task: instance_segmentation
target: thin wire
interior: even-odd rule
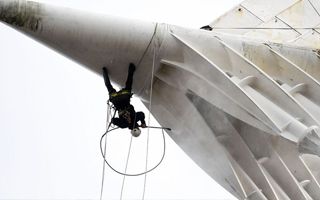
[[[308,0],[309,4],[311,5],[318,15],[319,17],[320,15],[320,14],[316,7],[314,5],[310,0]]]
[[[130,156],[131,152],[132,143],[133,135],[131,135],[129,147],[127,158],[125,169],[125,172],[124,172],[122,184],[120,196],[120,200],[122,200],[124,187],[125,183],[126,175],[124,174],[127,174],[127,170]],[[134,128],[136,123],[136,114],[135,112],[135,117],[133,123],[133,127],[131,128]]]
[[[149,138],[149,129],[151,128],[158,129],[162,129],[163,143],[163,154],[159,162],[152,168],[148,170],[146,167],[146,171],[141,173],[131,174],[126,173],[130,155],[132,143],[132,135],[131,138],[129,148],[126,165],[125,171],[124,173],[117,170],[111,166],[105,157],[106,152],[106,148],[104,152],[102,149],[102,141],[105,136],[107,141],[107,134],[118,128],[114,128],[110,130],[109,129],[108,127],[107,131],[101,136],[100,143],[100,150],[106,164],[115,172],[124,176],[121,192],[121,197],[119,198],[122,198],[123,189],[125,180],[125,176],[137,176],[144,175],[152,171],[158,167],[162,162],[165,156],[166,148],[166,144],[164,130],[172,131],[171,130],[170,128],[160,127],[156,127],[148,126],[148,137],[147,146],[148,148]],[[151,94],[150,99],[149,110],[151,110],[152,97],[153,89],[152,91],[153,85],[153,76],[154,72],[155,60],[156,51],[154,51],[153,64],[151,80],[151,88],[150,92]],[[134,125],[136,122],[136,116],[135,114]],[[149,114],[149,120],[148,120],[150,123],[150,111]],[[111,124],[110,122],[109,126],[109,128]],[[147,153],[147,158],[148,156],[148,151]],[[115,115],[116,111],[115,112],[113,116]],[[156,28],[155,31],[156,33]]]
[[[154,72],[155,65],[156,53],[156,45],[154,45],[154,52],[153,59],[152,72],[151,76],[150,91],[149,106],[148,123],[149,124],[150,124],[151,118],[152,101],[153,91]],[[148,168],[148,164],[149,146],[149,137],[150,129],[148,126],[147,139],[146,156],[145,172]],[[143,193],[142,200],[144,200],[145,196],[146,186],[147,178],[147,174],[145,174],[144,177],[144,182]]]
[[[130,143],[127,157],[125,169],[125,173],[127,173],[127,170],[130,156],[131,152],[131,149],[133,136],[131,135]],[[122,200],[124,187],[125,183],[126,175],[123,175],[122,187],[121,188],[120,200]]]
[[[171,129],[170,128],[162,127],[158,127],[148,126],[148,128],[156,129],[160,129],[162,130],[163,142],[163,154],[160,160],[157,165],[156,165],[152,168],[144,172],[135,174],[129,174],[118,171],[110,165],[106,159],[105,154],[106,156],[106,149],[104,152],[102,148],[102,143],[105,136],[105,146],[107,142],[107,134],[115,130],[119,129],[119,127],[114,128],[110,129],[112,123],[110,122],[108,126],[107,130],[102,136],[100,140],[100,150],[103,157],[105,163],[115,172],[121,175],[126,176],[138,176],[143,175],[152,171],[158,167],[162,162],[165,156],[166,150],[166,144],[164,130],[171,131]],[[120,198],[122,199],[123,190],[124,184],[124,179],[123,182],[121,191],[121,195]],[[129,152],[130,152],[132,141],[132,136],[131,138]],[[128,155],[127,160],[126,169],[128,165],[128,160],[129,156]],[[115,110],[113,116],[114,117],[116,113],[116,111]],[[103,186],[102,189],[103,191]],[[103,176],[104,178],[104,175]]]
[[[158,27],[159,26],[157,22],[154,29],[154,32],[148,45],[144,52],[142,57],[140,59],[137,66],[141,66],[140,65],[142,62],[150,47],[156,35]],[[139,95],[137,96],[141,95],[142,91],[143,91],[144,87],[141,87],[139,91],[135,94]],[[147,81],[146,83],[147,80],[147,78],[144,82],[143,86],[146,85]]]
[[[138,176],[143,175],[152,171],[158,167],[162,162],[165,156],[166,150],[166,144],[164,130],[171,131],[171,129],[170,128],[160,127],[150,127],[148,128],[157,129],[162,129],[163,143],[163,154],[159,162],[152,168],[147,171],[139,173],[133,174],[129,174],[122,172],[121,172],[117,170],[113,167],[112,167],[108,161],[105,157],[105,153],[103,152],[102,143],[105,136],[106,138],[108,134],[117,129],[119,129],[118,127],[109,130],[101,136],[100,143],[100,149],[102,156],[103,157],[106,164],[115,172],[121,175],[128,176]]]
[[[145,171],[147,171],[148,167],[148,163],[149,147],[149,135],[150,137],[149,132],[150,128],[148,128],[147,136],[147,140],[146,153],[146,158],[145,167]],[[147,173],[145,173],[144,176],[144,182],[143,191],[142,200],[144,200],[145,194],[147,177]],[[148,120],[149,122],[150,124],[150,115]]]
[[[103,161],[102,179],[101,185],[100,200],[102,200],[104,187],[105,170],[105,162]],[[108,125],[109,123],[111,111],[111,108],[108,102],[107,111],[107,118],[106,120]],[[104,152],[106,152],[107,140],[105,140]],[[107,126],[107,132],[108,130],[110,125]],[[105,159],[105,154],[104,157]]]
[[[165,136],[164,131],[165,130],[171,131],[171,129],[169,128],[157,127],[152,127],[148,126],[147,141],[146,159],[145,172],[136,174],[127,174],[127,170],[130,156],[131,152],[132,142],[133,136],[131,136],[129,148],[127,158],[125,169],[125,172],[123,173],[116,170],[110,165],[106,159],[107,134],[112,131],[119,128],[114,128],[110,130],[109,130],[112,123],[109,120],[110,116],[108,112],[107,117],[107,122],[109,122],[109,124],[106,133],[101,137],[100,144],[100,149],[103,156],[104,161],[103,166],[103,173],[102,184],[101,189],[100,200],[102,200],[104,181],[105,168],[105,164],[106,164],[114,171],[124,176],[123,178],[121,190],[120,199],[122,199],[124,190],[125,180],[126,176],[136,176],[145,175],[144,182],[143,195],[142,199],[144,199],[145,195],[146,183],[146,178],[147,178],[146,174],[152,171],[158,167],[162,162],[165,156],[166,146]],[[157,165],[149,170],[148,169],[148,162],[149,146],[149,142],[150,128],[155,128],[162,129],[163,143],[163,154],[161,159]],[[155,62],[156,52],[156,48],[154,48],[153,62],[151,78],[150,98],[149,105],[149,110],[148,121],[150,125],[151,108],[152,104],[153,87],[154,75]],[[138,65],[140,65],[153,40],[157,30],[158,24],[156,24],[152,37],[147,47],[140,60],[139,61]],[[105,138],[106,136],[105,141],[104,152],[102,149],[102,143],[104,136]],[[135,116],[134,125],[136,122],[136,114]],[[116,112],[116,110],[114,114],[113,116],[115,116]],[[108,106],[110,106],[109,103]],[[111,108],[110,111],[111,113]]]
[[[150,46],[151,45],[154,38],[156,34],[158,26],[158,23],[156,23],[153,34],[145,50],[143,54],[139,60],[137,66],[141,66],[140,65],[148,50]]]

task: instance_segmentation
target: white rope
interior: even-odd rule
[[[125,174],[127,173],[127,170],[130,156],[131,152],[131,149],[133,136],[131,136],[129,148],[126,162],[125,170]],[[126,176],[127,175],[123,175],[122,188],[121,186],[120,200],[122,200],[124,187],[125,183]]]
[[[156,54],[156,50],[155,46],[157,45],[154,45],[154,50],[153,61],[151,77],[150,89],[149,106],[148,123],[149,124],[150,124],[151,118],[152,101],[153,91],[154,72],[155,64]],[[146,159],[145,170],[146,172],[148,168],[148,164],[149,146],[149,137],[150,129],[148,126],[147,138],[146,155]],[[144,176],[144,183],[142,199],[143,200],[145,199],[146,184],[147,180],[147,172]]]
[[[147,139],[146,154],[146,158],[145,171],[141,173],[133,174],[127,174],[127,172],[131,151],[133,136],[131,136],[128,153],[126,162],[125,171],[124,173],[118,171],[111,166],[106,159],[107,134],[118,128],[114,128],[110,130],[109,130],[111,126],[110,118],[111,114],[111,109],[109,109],[110,105],[108,108],[107,121],[110,124],[107,126],[107,130],[105,134],[101,137],[100,144],[101,153],[102,153],[104,161],[103,166],[103,173],[102,184],[101,189],[100,200],[102,200],[104,182],[105,170],[105,164],[106,164],[114,171],[122,175],[123,175],[122,185],[121,190],[120,196],[120,200],[122,200],[126,176],[136,176],[145,175],[144,177],[144,181],[143,194],[142,199],[144,200],[145,196],[147,178],[147,174],[157,168],[162,162],[164,158],[166,149],[166,145],[164,130],[168,130],[171,131],[171,128],[155,127],[148,126]],[[163,154],[161,159],[158,164],[157,164],[152,168],[148,170],[149,144],[150,128],[158,129],[162,129],[163,143]],[[154,71],[155,67],[156,51],[156,43],[154,43],[154,50],[153,61],[151,77],[150,92],[149,102],[149,106],[148,123],[150,124],[151,119],[152,97],[153,93]],[[102,145],[103,137],[105,137],[105,139],[104,152],[102,149]],[[157,29],[157,25],[156,23],[156,28],[149,45],[147,46],[149,47],[152,41]],[[139,66],[140,64],[144,56],[144,54],[139,62]],[[136,123],[136,119],[135,117],[134,124]],[[146,50],[147,51],[148,47]]]
[[[158,23],[156,23],[153,34],[150,41],[145,50],[145,51],[139,61],[137,66],[141,66],[139,65],[143,62],[142,61],[147,53],[149,48],[154,40],[155,37],[157,32],[158,27]],[[145,88],[144,87],[146,84],[147,78],[144,82],[143,87],[141,87],[139,91],[136,92],[137,95],[140,96]]]
[[[148,126],[148,128],[156,129],[160,129],[162,130],[163,144],[163,153],[161,158],[159,162],[152,168],[146,171],[139,173],[133,174],[129,174],[121,172],[112,167],[107,160],[105,156],[106,155],[105,151],[107,150],[103,151],[103,140],[105,136],[105,146],[107,143],[107,139],[108,133],[118,129],[118,127],[110,129],[111,125],[111,123],[109,123],[107,130],[101,137],[100,142],[100,148],[101,154],[104,160],[105,164],[106,164],[115,172],[121,175],[126,176],[138,176],[143,175],[152,171],[156,169],[162,162],[165,156],[166,149],[166,145],[165,136],[164,130],[171,131],[171,128],[159,127]],[[133,137],[131,137],[131,139],[128,154],[126,166],[126,171],[128,164],[131,147]],[[123,184],[122,186],[122,194],[123,192]],[[113,116],[114,118],[114,116],[116,112],[114,112]],[[111,116],[111,115],[112,114],[108,115]],[[123,183],[124,185],[124,180]],[[103,191],[103,186],[102,189]]]
[[[102,179],[101,185],[100,200],[102,200],[104,187],[105,170],[105,162],[103,161]],[[107,117],[106,121],[107,127],[106,127],[108,130],[110,125],[108,125],[110,122],[111,108],[109,105],[109,104],[108,102],[107,111]],[[106,152],[107,141],[105,138],[104,152]],[[105,156],[104,154],[104,158],[105,160]]]
[[[162,130],[163,142],[163,153],[161,158],[159,162],[153,167],[147,171],[142,172],[133,174],[129,174],[127,173],[121,172],[116,169],[111,165],[110,164],[107,159],[104,158],[105,152],[104,154],[103,147],[103,140],[105,136],[107,140],[107,138],[108,134],[113,131],[119,129],[117,128],[113,128],[109,130],[101,136],[100,143],[100,148],[101,154],[104,159],[106,164],[115,172],[121,175],[130,176],[140,176],[150,172],[156,169],[162,162],[165,156],[166,149],[166,145],[165,138],[164,130],[171,131],[171,129],[169,128],[162,127],[158,127],[148,126],[149,128],[156,129],[160,129]]]
[[[126,162],[125,171],[123,176],[122,187],[121,186],[120,200],[122,200],[124,187],[125,183],[126,176],[127,172],[128,165],[131,152],[132,142],[133,136],[131,135],[129,148]],[[136,122],[136,113],[135,116],[133,123],[133,127],[135,126]]]

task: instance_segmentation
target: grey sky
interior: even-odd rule
[[[102,162],[99,150],[99,140],[105,129],[107,91],[104,86],[102,78],[38,43],[0,23],[0,53],[1,57],[0,80],[0,199],[98,199],[100,192]],[[197,28],[208,23],[240,2],[236,0],[171,1],[167,0],[157,1],[142,1],[62,0],[46,0],[46,2],[115,15],[181,25]],[[147,176],[146,199],[231,199],[231,196],[200,169],[167,136],[167,155],[161,166]],[[124,131],[120,131],[111,135],[109,141],[110,160],[120,169],[124,167],[130,135]],[[145,158],[146,130],[139,139],[135,139],[129,166],[129,172],[143,171]],[[119,199],[122,177],[108,169],[106,173],[104,199]],[[124,197],[130,199],[141,199],[143,188],[143,177],[126,178]],[[151,133],[149,166],[153,165],[160,159],[162,151],[162,139],[159,131]],[[141,109],[145,109],[136,98],[133,103]]]

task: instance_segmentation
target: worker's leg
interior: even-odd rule
[[[117,126],[121,128],[127,128],[128,126],[128,122],[127,124],[126,120],[119,118],[112,118],[111,123],[112,123]]]
[[[113,93],[117,91],[113,88],[113,87],[110,81],[108,74],[107,68],[105,67],[103,67],[103,75],[105,84],[109,92],[109,93]]]
[[[137,112],[136,115],[136,122],[140,121],[141,123],[141,127],[142,127],[146,126],[145,117],[144,113],[142,112]]]
[[[130,90],[131,92],[133,80],[134,70],[135,72],[135,65],[132,63],[130,63],[129,66],[127,78],[125,88],[126,90]]]

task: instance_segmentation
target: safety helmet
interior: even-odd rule
[[[135,128],[132,130],[131,131],[132,136],[136,137],[140,136],[141,132],[141,130],[139,128]]]

